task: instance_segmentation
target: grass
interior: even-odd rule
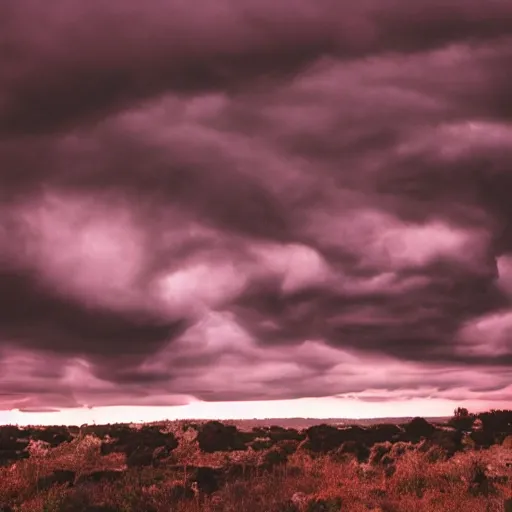
[[[0,508],[8,506],[15,512],[84,512],[103,505],[104,511],[135,512],[207,512],[212,511],[281,512],[301,510],[341,510],[334,500],[340,497],[343,511],[418,512],[502,512],[504,499],[512,497],[512,468],[506,467],[506,460],[512,460],[512,448],[494,445],[488,450],[474,451],[469,448],[447,460],[442,457],[435,457],[414,447],[398,446],[394,449],[385,445],[374,447],[368,463],[359,463],[351,453],[338,458],[328,454],[311,456],[307,451],[299,450],[288,457],[288,462],[269,471],[262,470],[249,478],[231,480],[211,495],[194,495],[187,499],[180,498],[178,486],[185,484],[186,474],[175,465],[222,467],[237,462],[248,467],[264,460],[268,450],[205,454],[200,451],[192,434],[176,427],[175,432],[181,442],[170,459],[158,467],[126,468],[124,454],[99,455],[100,440],[89,435],[61,445],[46,452],[42,449],[27,459],[0,469]],[[70,470],[76,472],[75,485],[56,484],[44,489],[38,483],[55,470]],[[79,482],[80,477],[96,471],[123,471],[116,481]],[[481,475],[495,475],[506,477],[491,485],[474,483]],[[387,472],[383,454],[390,452],[394,472]],[[324,507],[312,508],[314,500],[324,500]]]

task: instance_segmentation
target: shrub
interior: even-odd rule
[[[512,450],[512,435],[509,435],[505,437],[502,443],[502,445],[505,449],[509,449]]]
[[[444,461],[448,459],[449,457],[448,453],[440,446],[432,445],[425,454],[426,460],[430,463],[434,463]]]
[[[276,426],[271,426],[268,431],[267,436],[271,439],[276,442],[289,440],[296,441],[300,441],[306,438],[306,434],[299,432],[295,429],[291,428],[288,429]]]
[[[285,502],[279,503],[273,508],[272,512],[300,512],[301,508],[290,500],[286,500]]]
[[[335,427],[325,424],[314,426],[309,428],[306,432],[309,443],[308,444],[309,449],[315,452],[320,452],[325,453],[334,449],[339,448],[346,439],[344,433]]]
[[[447,457],[451,457],[457,452],[463,450],[462,438],[463,440],[463,435],[462,431],[454,431],[436,430],[431,437],[432,442],[444,451]]]
[[[468,473],[465,479],[468,485],[468,492],[474,496],[482,495],[487,497],[495,491],[493,486],[488,477],[486,465],[480,460],[474,460],[470,466]]]
[[[489,448],[494,442],[494,436],[487,431],[483,430],[475,430],[470,433],[469,437],[473,442],[475,448]]]
[[[482,421],[483,430],[489,432],[490,434],[494,434],[502,432],[512,433],[512,410],[496,410],[492,409],[491,411],[478,414],[478,418]]]
[[[56,470],[49,475],[39,478],[37,482],[37,489],[48,489],[55,485],[73,485],[76,475],[74,471],[66,470]]]
[[[408,494],[415,494],[418,498],[422,498],[424,494],[428,487],[428,481],[426,477],[418,473],[414,473],[400,479],[397,484],[397,489],[399,493]]]
[[[286,454],[291,455],[296,452],[299,445],[299,442],[295,440],[286,440],[279,442],[275,447],[285,452]]]
[[[331,460],[338,462],[344,462],[348,460],[351,456],[355,456],[359,462],[363,462],[367,461],[370,453],[370,451],[367,446],[359,442],[353,441],[345,441],[340,447],[331,454]]]
[[[419,417],[416,417],[408,423],[404,425],[404,430],[409,440],[418,441],[423,437],[427,438],[433,434],[436,428],[423,418]]]
[[[410,451],[413,451],[415,448],[413,444],[409,442],[406,442],[400,441],[393,444],[391,449],[390,451],[390,455],[395,458],[399,457]]]
[[[459,407],[455,409],[453,417],[449,420],[448,424],[459,430],[471,430],[476,418],[476,415],[469,413],[467,409]]]
[[[283,465],[288,462],[288,455],[282,450],[276,449],[272,449],[265,454],[263,460],[263,467],[267,469],[271,469],[275,466]]]
[[[378,464],[384,456],[390,452],[392,448],[392,443],[388,442],[378,443],[374,444],[370,450],[369,461],[372,464]]]
[[[218,451],[247,450],[247,447],[240,437],[236,426],[225,425],[217,421],[209,421],[203,425],[197,436],[197,440],[200,448],[202,451],[212,453]]]
[[[313,499],[309,501],[306,507],[306,512],[340,512],[342,505],[342,500],[339,496],[335,498],[321,499]]]
[[[257,451],[261,451],[266,450],[272,447],[274,443],[273,442],[272,440],[258,440],[260,439],[253,441],[250,445],[253,450]]]
[[[369,426],[364,432],[364,439],[367,444],[372,445],[376,443],[382,443],[387,441],[391,441],[398,440],[403,431],[399,426],[392,424],[378,424]]]

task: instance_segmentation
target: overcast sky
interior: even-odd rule
[[[140,419],[140,407],[223,401],[210,415],[261,415],[358,416],[412,409],[430,401],[432,413],[444,414],[463,402],[495,407],[512,400],[512,3],[508,0],[361,0],[357,2],[289,0],[146,1],[6,0],[0,1],[0,408],[5,419],[12,408],[35,412],[71,408],[124,406]]]

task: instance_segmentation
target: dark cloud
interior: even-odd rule
[[[492,284],[496,274],[493,257],[489,256],[487,271],[482,266],[480,275],[460,269],[456,264],[440,261],[421,268],[421,275],[427,276],[428,286],[391,296],[386,288],[364,291],[356,296],[346,295],[343,291],[311,290],[285,296],[277,289],[264,291],[249,291],[239,299],[233,309],[246,327],[251,330],[255,338],[265,344],[294,344],[303,339],[320,339],[339,347],[351,347],[367,351],[384,351],[396,357],[419,361],[434,360],[448,361],[454,358],[459,362],[471,363],[471,359],[452,352],[450,343],[461,324],[479,314],[484,314],[509,305],[509,300]]]
[[[486,3],[485,8],[477,1],[455,0],[434,3],[425,1],[410,3],[400,0],[384,6],[374,0],[369,0],[341,9],[338,3],[326,0],[312,4],[299,0],[277,6],[269,2],[236,2],[227,0],[213,5],[170,5],[159,0],[149,6],[130,1],[116,6],[100,1],[86,5],[76,1],[43,5],[34,1],[26,0],[22,3],[11,1],[2,3],[2,44],[5,62],[0,80],[2,95],[2,128],[4,132],[37,132],[75,126],[77,120],[97,120],[111,112],[170,90],[191,94],[207,90],[229,90],[233,92],[280,77],[289,77],[319,57],[329,55],[347,59],[391,51],[408,53],[439,47],[453,41],[479,42],[509,34],[512,26],[512,8],[501,0]]]
[[[0,335],[9,344],[44,349],[48,348],[61,353],[96,355],[140,355],[157,348],[168,341],[185,329],[186,323],[181,319],[171,320],[129,311],[121,313],[96,308],[74,301],[71,297],[62,296],[43,286],[33,276],[12,272],[0,274],[0,287],[3,293],[0,314]]]
[[[367,402],[415,398],[508,397],[512,356],[512,210],[510,204],[512,145],[510,86],[512,7],[503,1],[386,2],[366,0],[342,9],[337,2],[219,2],[201,5],[124,2],[120,4],[5,0],[0,7],[0,289],[0,407],[39,411],[83,405],[176,405],[194,397],[209,401],[258,400],[352,394]]]

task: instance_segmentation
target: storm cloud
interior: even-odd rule
[[[83,406],[184,404],[189,400],[238,401],[337,396],[376,402],[404,398],[512,400],[512,130],[512,3],[502,0],[391,1],[363,0],[344,8],[332,0],[300,1],[139,2],[3,0],[0,11],[0,409],[45,410]]]

